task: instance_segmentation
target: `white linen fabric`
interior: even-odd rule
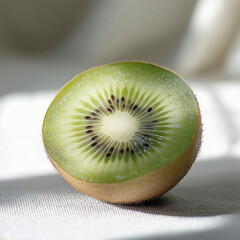
[[[41,137],[41,129],[44,113],[56,92],[38,92],[10,94],[0,99],[0,160],[1,164],[0,173],[0,238],[5,240],[12,239],[89,239],[181,239],[239,239],[240,233],[240,109],[240,82],[227,80],[220,82],[213,81],[193,82],[191,84],[199,100],[203,121],[203,141],[201,154],[187,176],[173,189],[163,196],[143,204],[133,205],[122,205],[105,203],[87,196],[74,190],[64,182],[51,165],[45,154]]]

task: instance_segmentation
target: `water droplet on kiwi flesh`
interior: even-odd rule
[[[101,97],[101,101],[98,99],[94,100],[94,104],[88,103],[89,112],[87,114],[83,111],[83,122],[81,123],[86,130],[84,133],[87,137],[89,144],[86,144],[86,148],[88,149],[90,154],[94,154],[94,158],[98,159],[112,160],[125,158],[123,159],[127,161],[135,155],[149,154],[149,151],[154,151],[157,145],[161,145],[161,141],[167,141],[159,129],[168,124],[167,121],[168,117],[164,113],[164,106],[154,109],[156,98],[152,101],[142,102],[136,102],[128,95],[118,95],[111,93]],[[104,117],[116,114],[116,112],[125,112],[137,119],[138,127],[129,141],[116,141],[116,139],[106,138],[105,133],[101,131],[101,126],[104,120]],[[157,117],[159,116],[165,116],[164,121]],[[159,110],[163,112],[163,114],[159,114]],[[99,154],[105,157],[99,158]],[[89,105],[93,107],[89,110]],[[79,108],[77,112],[82,112]]]

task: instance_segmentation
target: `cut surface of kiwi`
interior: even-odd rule
[[[43,127],[43,139],[47,153],[54,165],[65,180],[75,188],[87,194],[109,202],[133,202],[147,199],[165,192],[176,184],[186,173],[192,164],[195,158],[200,145],[201,131],[201,120],[197,101],[191,89],[179,76],[169,70],[152,64],[140,62],[120,62],[91,69],[77,76],[61,89],[51,104],[45,116]],[[154,175],[161,169],[167,169],[162,175],[169,173],[167,177],[167,187],[154,181],[164,181]],[[131,181],[135,183],[134,188],[142,188],[137,184],[146,178],[145,182],[154,182],[154,190],[151,183],[138,191],[131,190]],[[131,197],[132,191],[136,192],[136,196]]]

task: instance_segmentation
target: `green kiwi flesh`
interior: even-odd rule
[[[191,89],[179,76],[169,70],[152,64],[140,62],[121,62],[93,68],[77,76],[61,89],[51,104],[46,113],[42,129],[44,145],[49,156],[56,166],[75,179],[90,183],[117,183],[129,181],[151,173],[174,161],[188,149],[200,127],[200,115],[197,101]],[[188,165],[193,162],[200,145],[198,140],[191,156]],[[199,140],[201,134],[196,136]]]

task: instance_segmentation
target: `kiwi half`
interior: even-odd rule
[[[201,140],[201,118],[198,103],[191,89],[179,76],[169,70],[152,64],[140,62],[121,62],[93,68],[77,76],[61,89],[49,107],[45,116],[42,131],[46,151],[52,163],[64,179],[74,188],[88,195],[104,201],[116,203],[125,203],[140,202],[160,195],[168,191],[180,181],[189,170],[197,155]]]

